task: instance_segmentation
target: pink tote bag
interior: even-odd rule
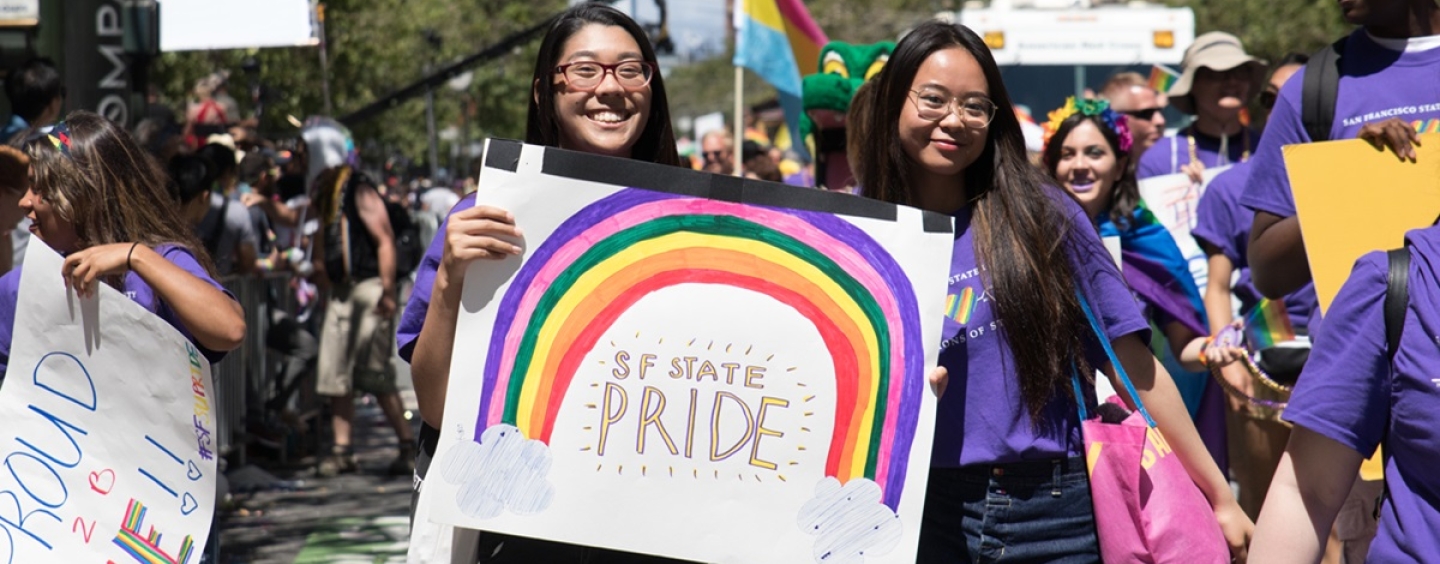
[[[1103,561],[1109,564],[1134,563],[1164,563],[1222,564],[1230,562],[1229,549],[1209,503],[1168,444],[1143,405],[1134,387],[1116,356],[1084,296],[1080,295],[1080,302],[1120,381],[1138,409],[1118,425],[1088,418],[1077,374],[1071,374],[1078,401],[1098,538]]]

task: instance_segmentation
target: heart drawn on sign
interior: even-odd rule
[[[90,473],[88,479],[89,486],[95,491],[103,495],[107,495],[113,490],[116,480],[116,476],[114,472],[108,468],[104,470]]]
[[[183,495],[181,509],[183,515],[187,516],[194,512],[198,507],[198,503],[191,493],[186,493]]]
[[[193,460],[188,462],[188,470],[187,477],[192,481],[196,481],[200,479],[203,474]]]

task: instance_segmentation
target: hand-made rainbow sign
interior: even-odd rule
[[[513,424],[528,437],[549,444],[556,417],[578,367],[617,318],[646,295],[666,287],[690,283],[729,285],[770,296],[796,310],[814,324],[833,359],[837,392],[836,417],[825,472],[844,483],[862,476],[882,486],[886,506],[898,508],[925,381],[919,311],[912,285],[891,255],[858,227],[831,214],[753,206],[626,188],[587,207],[564,222],[525,262],[503,297],[489,347],[475,437],[478,442],[486,426]]]

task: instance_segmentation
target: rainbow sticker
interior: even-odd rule
[[[972,287],[967,287],[958,295],[952,294],[947,297],[946,316],[961,324],[967,324],[973,314],[977,299],[975,291]]]
[[[883,488],[883,502],[893,510],[899,505],[925,381],[919,309],[911,284],[890,254],[860,228],[831,214],[743,205],[626,188],[592,204],[569,218],[526,260],[502,298],[497,318],[488,348],[475,440],[491,425],[513,424],[527,437],[549,444],[559,410],[580,364],[621,314],[651,293],[674,285],[699,283],[727,285],[763,294],[794,309],[816,327],[833,361],[836,381],[836,422],[829,442],[825,473],[843,483],[855,478],[869,478]]]
[[[1418,120],[1413,123],[1416,129],[1417,133],[1423,134],[1428,133],[1440,133],[1440,118],[1432,118],[1425,120]]]

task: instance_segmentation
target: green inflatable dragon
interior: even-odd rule
[[[819,60],[819,73],[805,76],[802,83],[803,91],[802,103],[804,114],[801,119],[801,139],[811,140],[815,159],[815,185],[836,190],[852,189],[853,177],[846,155],[846,116],[855,93],[864,82],[877,74],[884,67],[895,47],[894,42],[882,42],[865,45],[856,45],[832,40],[821,49]]]

